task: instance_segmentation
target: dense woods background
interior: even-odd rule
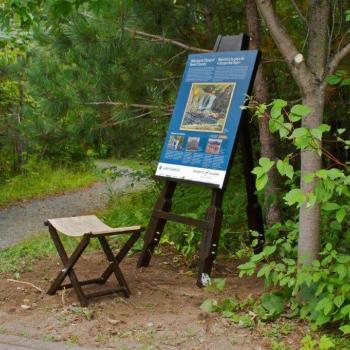
[[[81,160],[88,156],[140,156],[156,161],[175,97],[188,51],[159,40],[139,37],[133,30],[138,30],[179,40],[195,47],[211,49],[218,34],[233,34],[248,31],[244,1],[176,2],[162,1],[130,2],[110,1],[76,1],[20,2],[13,1],[6,18],[10,21],[8,27],[3,29],[1,37],[1,162],[2,172],[9,175],[18,172],[25,160],[37,158],[63,162]],[[296,104],[301,95],[289,73],[287,65],[276,47],[267,29],[262,26],[260,48],[263,53],[263,64],[271,99],[280,98]],[[276,10],[301,52],[305,49],[307,26],[297,12],[291,1],[280,1]],[[347,120],[348,106],[348,88],[328,87],[326,119],[341,126]],[[333,2],[332,51],[344,41],[346,2]],[[306,15],[307,6],[300,4],[300,9]],[[37,7],[32,15],[30,4]],[[133,104],[146,105],[139,108]]]
[[[350,2],[341,0],[283,1],[273,2],[265,0],[185,1],[152,0],[142,1],[92,0],[4,1],[0,3],[2,26],[0,33],[0,181],[4,183],[17,175],[29,173],[44,163],[54,167],[63,164],[70,166],[97,158],[131,158],[145,160],[154,166],[157,162],[188,52],[212,49],[217,35],[250,33],[252,48],[259,47],[262,52],[262,61],[251,102],[251,125],[256,159],[263,156],[255,172],[266,219],[267,245],[263,253],[250,259],[242,268],[242,273],[251,274],[258,269],[257,263],[266,263],[258,273],[270,284],[278,285],[283,291],[282,300],[312,300],[311,304],[300,305],[303,315],[320,324],[342,321],[344,333],[350,333],[348,318],[350,301],[346,294],[350,288],[348,264],[350,233],[346,218],[349,214],[348,141],[350,90],[349,52]],[[231,232],[246,232],[240,209],[245,202],[238,153],[225,199],[225,220],[221,245],[232,254],[249,243]],[[207,199],[207,194],[197,189],[183,191],[175,203],[180,211],[194,214],[205,214],[205,205],[196,205],[198,198]],[[199,233],[189,232],[181,237],[175,229],[170,239],[179,242],[180,250],[187,253],[195,251]],[[297,275],[297,264],[303,265],[307,253],[306,263],[312,269]],[[151,208],[154,195],[141,199]],[[307,284],[310,277],[314,285]]]

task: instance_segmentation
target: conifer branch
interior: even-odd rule
[[[88,102],[83,104],[88,105],[106,105],[123,107],[126,109],[130,108],[143,109],[165,109],[171,111],[173,107],[172,105],[158,105],[140,104],[132,103],[130,104],[126,102],[105,101],[98,101],[96,102]]]
[[[212,52],[212,50],[209,50],[196,47],[183,43],[177,40],[171,39],[161,36],[144,32],[129,28],[125,27],[124,29],[130,33],[137,38],[137,36],[144,38],[151,39],[149,40],[160,42],[169,43],[182,48],[188,51],[202,53]]]

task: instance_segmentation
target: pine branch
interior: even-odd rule
[[[146,38],[152,41],[160,42],[169,43],[182,48],[188,51],[203,53],[212,52],[212,50],[209,50],[196,47],[183,43],[177,40],[171,39],[161,36],[144,32],[129,28],[125,27],[124,29],[130,33],[137,38],[136,34],[137,35],[142,38]]]
[[[163,109],[172,110],[173,106],[171,105],[158,105],[138,104],[130,104],[125,102],[105,101],[99,101],[97,102],[88,102],[83,104],[88,105],[103,105],[118,106],[123,107],[126,109],[130,108],[143,109]]]

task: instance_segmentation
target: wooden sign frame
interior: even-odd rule
[[[199,268],[197,282],[198,287],[203,287],[206,275],[210,275],[217,253],[220,232],[223,216],[222,205],[226,185],[226,181],[222,189],[214,188],[212,190],[211,201],[204,220],[192,218],[170,212],[172,205],[172,198],[179,180],[171,179],[165,181],[165,185],[154,207],[145,235],[143,248],[136,267],[144,267],[149,265],[154,250],[159,243],[162,234],[167,221],[172,221],[196,227],[202,231],[203,235],[199,250]],[[239,127],[239,134],[237,138],[243,148],[244,158],[243,156],[244,173],[247,196],[247,206],[246,210],[249,229],[259,232],[259,243],[257,250],[261,249],[264,241],[264,228],[262,211],[255,191],[255,177],[251,172],[254,166],[248,116],[246,111],[243,111]],[[213,52],[248,50],[250,37],[242,33],[238,35],[228,36],[223,36],[219,35],[214,46]],[[248,89],[248,94],[251,94],[253,83],[253,78]],[[231,169],[234,152],[231,157],[228,169]],[[234,153],[237,145],[235,143]],[[226,179],[230,176],[227,173]]]

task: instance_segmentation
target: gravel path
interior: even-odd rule
[[[41,199],[37,199],[24,202],[0,210],[0,250],[32,234],[45,230],[43,225],[44,221],[50,218],[91,214],[106,207],[108,198],[108,187],[105,183],[99,182],[90,187],[78,191]],[[111,185],[113,191],[118,192],[123,190],[131,184],[133,180],[130,175],[126,174],[117,178]],[[107,162],[100,162],[98,166],[104,168],[110,166]]]

